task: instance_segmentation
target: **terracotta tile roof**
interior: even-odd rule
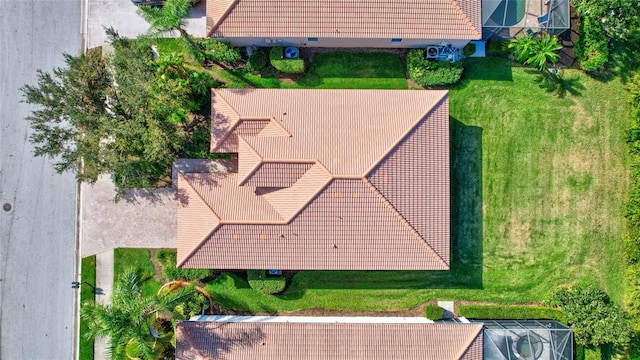
[[[237,37],[301,37],[352,38],[459,39],[481,39],[481,0],[362,0],[358,1],[348,0],[218,0],[208,1],[207,12],[207,35],[211,36],[232,38]]]
[[[482,324],[427,324],[405,323],[340,323],[312,322],[308,323],[292,322],[213,322],[186,321],[177,323],[176,332],[176,360],[199,359],[314,359],[318,360],[333,359],[355,359],[372,360],[376,359],[467,360],[482,360]]]
[[[449,128],[447,91],[347,90],[218,90],[213,92],[214,103],[224,105],[221,112],[239,114],[234,123],[224,120],[212,127],[227,128],[228,133],[212,134],[212,142],[227,148],[227,142],[235,138],[239,161],[238,174],[184,174],[179,187],[188,185],[194,192],[185,192],[178,213],[178,222],[188,221],[191,195],[200,197],[219,219],[214,232],[208,223],[189,223],[205,230],[178,233],[179,266],[189,267],[244,269],[449,269]],[[245,131],[245,118],[272,118],[260,131]],[[214,105],[213,121],[220,121]],[[189,236],[200,236],[196,244]],[[277,131],[268,132],[269,126]]]

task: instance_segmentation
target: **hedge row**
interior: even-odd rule
[[[304,59],[286,59],[284,56],[284,48],[279,46],[275,46],[277,47],[272,47],[269,56],[270,62],[273,67],[277,70],[285,73],[294,74],[303,73],[305,69]]]
[[[441,307],[437,305],[428,305],[426,306],[425,307],[425,316],[427,319],[434,320],[441,320],[443,317],[444,313],[444,309]]]
[[[425,86],[429,86],[448,85],[457,83],[460,79],[463,71],[463,67],[461,62],[446,62],[425,60],[424,49],[412,49],[407,52],[406,61],[407,71],[411,79],[420,85]]]
[[[640,358],[640,72],[629,77],[626,85],[630,96],[630,100],[634,113],[633,124],[627,135],[631,162],[631,182],[630,197],[626,212],[628,236],[625,242],[625,255],[627,263],[627,291],[626,307],[636,333],[629,347],[629,355],[633,358]]]
[[[486,305],[461,305],[456,307],[457,315],[472,319],[507,319],[521,320],[544,319],[549,319],[556,320],[562,323],[566,323],[566,319],[562,311],[557,309],[539,306],[518,306]]]
[[[223,42],[218,41],[212,38],[203,38],[201,39],[197,39],[198,45],[204,50],[205,59],[210,61],[232,65],[240,61],[241,57],[239,49]]]
[[[263,293],[268,295],[275,294],[281,292],[285,289],[286,283],[286,279],[282,276],[267,276],[266,271],[262,270],[247,270],[247,279],[250,286],[255,290]]]
[[[156,259],[161,264],[163,274],[168,281],[181,280],[191,281],[196,280],[202,280],[211,277],[215,271],[208,269],[200,269],[178,268],[176,266],[176,254],[174,251],[166,250],[159,250],[156,254]]]
[[[601,69],[609,61],[609,52],[606,32],[602,21],[594,20],[587,16],[582,19],[580,27],[580,36],[576,42],[573,50],[580,65],[583,70],[589,72]]]
[[[247,62],[247,66],[248,70],[255,73],[261,71],[266,67],[269,62],[268,56],[264,51],[260,50],[255,50],[249,57]]]

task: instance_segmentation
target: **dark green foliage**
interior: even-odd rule
[[[583,17],[583,19],[588,17],[594,21],[598,21],[606,26],[606,32],[611,36],[625,39],[640,29],[640,8],[637,1],[623,0],[571,0],[571,4],[575,7],[575,11],[577,15]]]
[[[282,276],[267,276],[266,271],[262,270],[247,270],[247,279],[250,286],[255,290],[263,293],[268,295],[275,294],[283,291],[286,285],[286,279]]]
[[[147,297],[143,292],[143,285],[145,278],[138,272],[132,269],[128,269],[123,272],[117,274],[119,280],[114,283],[114,288],[110,299],[111,304],[107,306],[93,302],[84,302],[81,308],[80,315],[88,324],[88,336],[109,336],[108,350],[113,359],[125,359],[125,350],[135,352],[134,356],[146,359],[156,359],[167,348],[172,347],[171,340],[173,329],[164,327],[154,329],[158,334],[157,339],[148,331],[157,313],[172,313],[176,307],[187,303],[195,296],[193,287],[184,287],[171,291],[164,291]],[[137,343],[136,347],[128,347],[132,343]]]
[[[625,241],[625,256],[627,263],[627,271],[626,275],[627,283],[627,299],[626,308],[632,320],[633,318],[634,334],[631,340],[628,351],[631,358],[636,359],[640,358],[640,319],[640,284],[640,73],[636,73],[629,76],[626,87],[629,93],[629,100],[633,108],[634,114],[633,124],[628,132],[627,139],[631,160],[631,185],[629,199],[626,212],[628,235]]]
[[[557,42],[557,37],[544,33],[537,35],[524,35],[516,37],[509,42],[508,48],[513,51],[515,59],[520,62],[534,67],[541,71],[546,70],[548,63],[555,64],[559,58],[558,52],[563,46]]]
[[[476,50],[476,45],[473,43],[468,43],[463,49],[463,55],[466,57],[470,56],[474,54]]]
[[[510,54],[508,47],[509,42],[505,40],[492,40],[487,43],[486,48],[486,54],[490,56],[506,56]]]
[[[284,48],[277,46],[271,48],[269,56],[270,62],[273,67],[277,70],[281,72],[291,74],[295,74],[304,73],[305,69],[304,59],[284,59]]]
[[[575,336],[576,342],[586,346],[598,346],[606,344],[625,346],[629,341],[632,330],[628,317],[620,307],[611,303],[607,294],[596,286],[589,283],[579,283],[569,287],[560,287],[553,293],[548,301],[549,305],[559,307],[563,310],[568,324],[572,326]]]
[[[573,50],[577,58],[581,68],[585,71],[589,72],[601,69],[609,61],[609,51],[606,31],[602,22],[594,19],[590,16],[586,16],[582,20],[580,28],[580,36],[576,42]]]
[[[497,305],[459,305],[456,309],[459,315],[467,318],[476,319],[518,319],[522,320],[545,319],[549,319],[556,320],[563,323],[567,323],[565,317],[562,311],[553,308],[538,306],[519,306]]]
[[[25,102],[39,106],[28,119],[34,131],[30,141],[35,145],[35,155],[54,158],[57,172],[76,171],[78,180],[93,182],[102,174],[112,174],[119,196],[131,188],[150,188],[158,183],[158,179],[167,173],[173,160],[180,155],[191,131],[190,114],[209,102],[210,88],[216,85],[210,74],[187,67],[182,56],[175,54],[163,55],[155,62],[149,43],[121,38],[112,29],[108,30],[114,49],[113,57],[104,57],[96,51],[78,57],[66,56],[67,67],[54,70],[53,74],[39,72],[37,86],[23,86]],[[81,156],[83,161],[83,168],[77,167]]]
[[[257,50],[252,53],[247,62],[247,67],[250,71],[255,73],[260,71],[264,69],[267,65],[269,61],[267,55],[263,50]]]
[[[444,313],[444,309],[441,307],[437,305],[427,305],[424,310],[425,312],[425,316],[427,319],[434,320],[439,320],[443,318]]]
[[[240,61],[241,57],[239,49],[228,44],[212,38],[197,39],[198,45],[203,49],[206,60],[221,64],[229,65],[233,65]]]
[[[211,277],[213,274],[213,270],[209,269],[199,269],[177,268],[176,265],[176,255],[175,251],[165,250],[159,250],[156,254],[156,258],[162,267],[162,272],[165,278],[170,281],[176,280],[197,281]]]
[[[427,86],[448,85],[457,83],[459,81],[463,71],[463,67],[461,62],[449,63],[451,62],[430,61],[425,59],[423,49],[412,49],[407,52],[406,59],[407,71],[411,79],[420,85]]]

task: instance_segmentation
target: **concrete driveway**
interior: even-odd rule
[[[87,37],[88,48],[91,48],[103,45],[107,43],[107,37],[103,29],[110,26],[117,30],[120,35],[129,38],[133,38],[146,32],[149,28],[148,23],[136,13],[137,7],[132,4],[130,0],[88,0],[88,14]],[[204,37],[206,30],[206,0],[202,0],[193,8],[190,18],[187,19],[187,25],[186,30],[191,34],[197,37]]]

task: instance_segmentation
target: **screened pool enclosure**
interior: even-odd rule
[[[494,37],[511,38],[528,31],[546,31],[552,34],[559,34],[570,27],[569,0],[482,0],[483,39],[488,39]]]

